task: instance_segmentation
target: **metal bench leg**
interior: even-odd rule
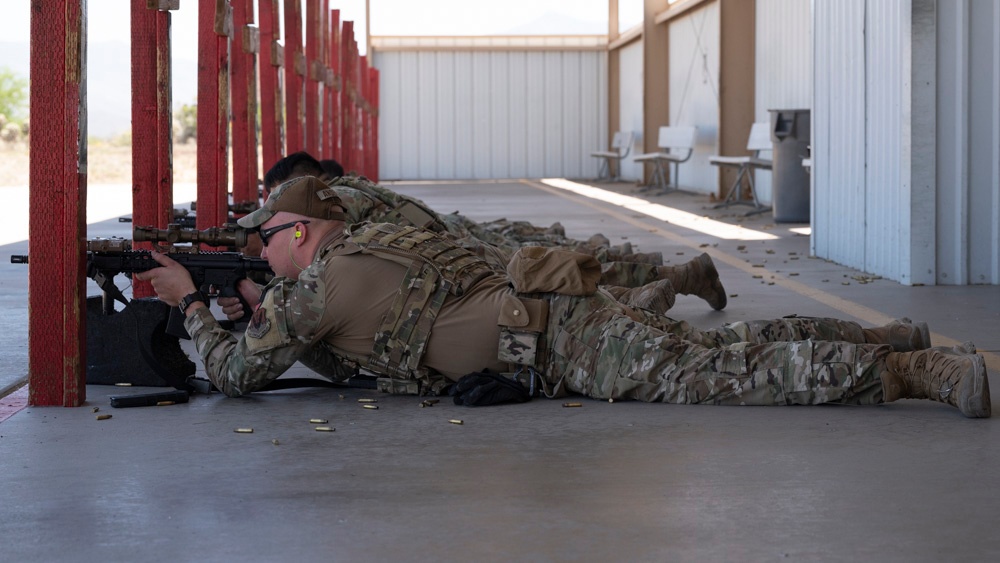
[[[760,202],[756,193],[754,176],[752,167],[748,166],[746,173],[750,187],[753,204],[755,209],[750,211],[745,214],[747,216],[765,212],[771,210],[771,206],[763,206]]]
[[[736,204],[745,203],[741,197],[742,180],[747,171],[747,165],[744,164],[739,167],[737,176],[734,182],[730,188],[724,200],[718,204],[717,204],[712,208],[716,208],[728,207]]]

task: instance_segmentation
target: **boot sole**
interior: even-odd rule
[[[963,415],[972,418],[989,418],[991,414],[991,403],[988,376],[984,358],[980,355],[976,354],[968,356],[972,363],[972,368],[969,374],[963,379],[961,392],[958,398],[958,406]]]

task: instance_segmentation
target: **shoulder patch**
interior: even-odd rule
[[[291,340],[286,327],[282,326],[285,288],[281,283],[272,287],[264,293],[260,304],[254,313],[244,335],[244,340],[249,353],[253,354],[272,350],[288,344]]]

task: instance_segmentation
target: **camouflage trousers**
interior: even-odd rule
[[[863,336],[848,323],[831,319],[787,319],[736,323],[710,331],[698,331],[683,322],[659,317],[660,328],[646,322],[650,317],[625,308],[601,292],[592,297],[548,296],[550,304],[548,326],[543,336],[541,364],[546,392],[552,397],[566,390],[598,399],[635,400],[690,404],[751,405],[820,404],[824,403],[875,404],[883,401],[881,375],[890,346],[863,343]]]
[[[601,285],[627,287],[631,288],[643,286],[660,279],[660,273],[656,265],[633,262],[605,262],[601,264],[602,274],[599,282]]]

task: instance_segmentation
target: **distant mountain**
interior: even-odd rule
[[[88,45],[88,58],[87,63],[88,135],[98,137],[112,137],[130,130],[131,126],[131,61],[129,44],[120,41],[106,42],[91,41]],[[176,58],[173,62],[173,104],[176,109],[182,104],[195,103],[197,92],[197,62]],[[0,42],[0,66],[5,66],[26,77],[30,74],[30,45],[26,42]]]
[[[583,20],[564,15],[548,12],[530,22],[516,26],[504,31],[501,35],[607,35],[608,26],[607,22]]]

